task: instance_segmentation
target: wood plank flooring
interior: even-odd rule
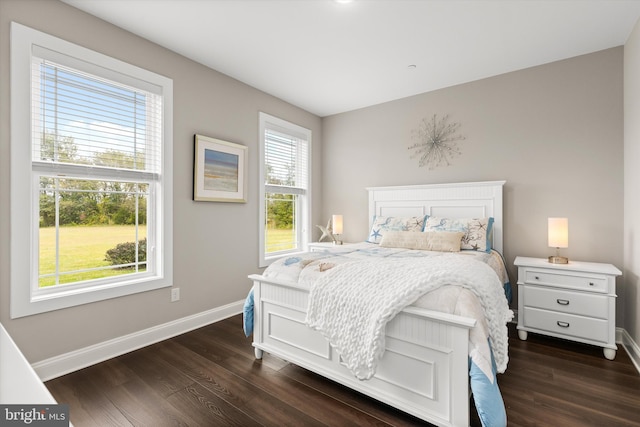
[[[424,426],[428,424],[291,364],[266,354],[262,361],[255,360],[251,341],[241,332],[241,315],[231,318],[47,382],[47,386],[59,403],[69,403],[71,421],[76,427],[95,426],[413,426]],[[598,348],[530,334],[526,342],[518,340],[514,326],[510,325],[510,359],[507,372],[498,377],[510,426],[640,426],[640,377],[625,351],[620,350],[614,362],[606,360]],[[480,425],[474,412],[471,425]]]

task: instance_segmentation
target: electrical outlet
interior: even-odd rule
[[[175,302],[179,300],[180,300],[180,288],[172,288],[171,291],[171,302]]]

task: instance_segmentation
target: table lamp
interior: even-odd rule
[[[332,215],[332,233],[333,233],[335,237],[334,244],[338,245],[342,245],[342,241],[338,238],[343,232],[343,216],[341,215]]]
[[[548,258],[548,262],[556,264],[568,264],[568,258],[559,255],[559,248],[568,248],[568,218],[548,218],[548,247],[556,247],[556,255],[550,256]]]

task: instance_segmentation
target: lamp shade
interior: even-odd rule
[[[342,234],[343,232],[343,216],[341,215],[332,215],[332,232],[335,234]]]
[[[558,248],[568,248],[568,218],[548,218],[548,246]]]

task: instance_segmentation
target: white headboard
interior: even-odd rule
[[[369,229],[375,216],[416,216],[427,215],[441,217],[474,218],[494,217],[493,232],[493,248],[502,253],[503,249],[503,186],[506,181],[489,181],[485,182],[455,183],[381,187],[373,187],[367,188],[369,195]]]

